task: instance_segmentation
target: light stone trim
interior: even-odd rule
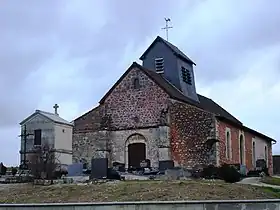
[[[138,133],[136,133],[131,135],[130,135],[126,141],[125,144],[125,168],[128,168],[128,146],[135,143],[141,143],[145,144],[145,155],[147,159],[147,157],[148,151],[146,150],[148,150],[146,138],[142,135]]]
[[[226,146],[226,157],[230,160],[232,160],[232,142],[231,133],[231,129],[228,127],[226,127],[225,132],[225,138],[226,142],[225,140]],[[229,138],[228,140],[227,137],[227,133],[229,133]],[[229,148],[228,148],[228,144],[227,142],[229,139]],[[229,158],[228,155],[228,151],[229,149]]]
[[[257,160],[256,153],[256,142],[255,138],[252,138],[252,165],[255,169],[256,165],[256,158]],[[255,148],[254,146],[255,144]]]
[[[220,149],[219,151],[220,147],[220,142],[216,142],[216,165],[217,167],[220,166]],[[219,139],[219,127],[218,122],[219,124],[218,120],[215,119],[215,123],[216,135],[216,139]]]
[[[239,148],[238,146],[239,154],[239,163],[242,164],[241,162],[240,155],[241,151],[240,150],[240,141],[242,135],[243,141],[243,155],[242,153],[243,159],[243,163],[244,161],[243,165],[246,165],[246,141],[244,133],[244,131],[239,130],[239,137],[238,142]]]

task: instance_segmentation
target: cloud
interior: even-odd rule
[[[163,17],[171,17],[173,27],[170,31],[170,41],[181,49],[198,64],[195,68],[198,90],[214,99],[242,120],[248,125],[272,135],[276,137],[280,137],[274,125],[278,117],[276,112],[280,102],[277,97],[280,91],[279,86],[279,28],[280,16],[276,13],[280,3],[276,0],[269,3],[265,1],[229,1],[215,0],[177,1],[150,1],[146,0],[135,2],[127,1],[79,1],[51,0],[47,3],[30,0],[24,4],[7,1],[1,4],[0,13],[0,101],[0,135],[4,138],[0,142],[6,144],[8,138],[11,145],[7,150],[17,152],[19,144],[18,133],[18,123],[30,114],[36,109],[51,111],[54,103],[58,103],[60,115],[68,120],[72,120],[89,109],[93,108],[105,93],[131,64],[136,61],[157,35],[165,36],[165,32],[161,29],[165,25]],[[10,158],[12,153],[7,154],[0,150],[0,161],[3,159],[9,163],[14,163],[18,162],[18,157]]]

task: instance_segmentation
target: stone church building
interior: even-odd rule
[[[176,47],[162,38],[158,36],[140,58],[144,62],[140,65],[134,62],[99,102],[98,106],[74,120],[73,137],[73,162],[85,161],[90,162],[92,158],[107,157],[111,166],[113,162],[124,163],[126,168],[139,166],[141,160],[149,159],[152,167],[157,168],[162,164],[171,162],[175,165],[188,168],[203,165],[213,164],[218,166],[224,163],[240,164],[246,166],[247,171],[255,168],[257,159],[264,159],[272,173],[272,144],[277,141],[246,126],[223,108],[211,99],[197,93],[195,85],[194,70],[195,63]]]

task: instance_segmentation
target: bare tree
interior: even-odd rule
[[[38,146],[34,147],[32,156],[30,161],[30,165],[29,165],[31,173],[34,177],[36,179],[46,179],[53,180],[55,171],[56,171],[59,165],[55,155],[55,149],[51,148],[49,144],[44,144],[46,145]]]

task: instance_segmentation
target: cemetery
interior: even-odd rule
[[[150,160],[146,159],[141,161],[138,168],[132,168],[126,169],[122,163],[114,162],[110,168],[107,158],[93,158],[90,164],[87,164],[83,161],[71,164],[64,168],[46,158],[44,159],[40,158],[41,162],[36,162],[36,165],[22,166],[15,168],[9,168],[2,163],[0,165],[0,185],[5,186],[0,188],[0,203],[26,203],[33,202],[37,203],[48,202],[57,202],[122,201],[176,200],[189,199],[187,200],[220,199],[251,199],[278,198],[280,193],[267,188],[245,185],[237,183],[243,178],[242,169],[239,165],[224,165],[220,167],[211,166],[198,166],[190,169],[177,167],[170,161],[161,163],[159,168],[155,168],[151,167]],[[252,174],[258,176],[265,171],[264,166],[260,164],[258,173]],[[45,158],[48,153],[44,153]]]

